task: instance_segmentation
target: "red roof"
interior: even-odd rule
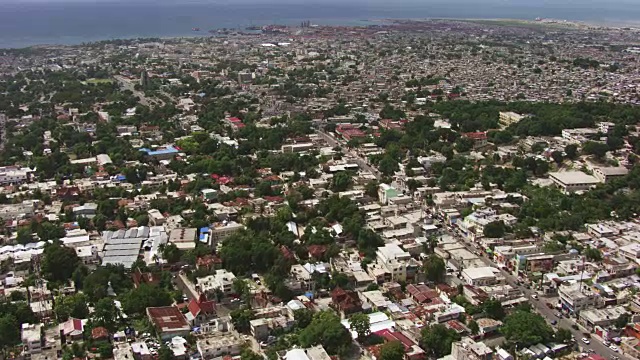
[[[400,332],[395,332],[388,329],[384,329],[373,333],[379,336],[383,337],[387,341],[391,342],[392,341],[398,341],[403,344],[406,350],[410,349],[413,345],[417,345],[416,343],[406,336]]]
[[[155,326],[161,331],[170,331],[178,329],[183,329],[188,330],[190,328],[184,316],[176,306],[167,306],[165,307],[150,307],[146,309],[148,315]]]
[[[317,259],[322,257],[326,252],[327,251],[327,247],[323,245],[309,245],[307,249],[309,253],[312,257]]]
[[[107,338],[109,335],[109,333],[107,329],[103,327],[95,327],[97,328],[93,328],[91,333],[92,339],[98,339]]]
[[[462,136],[475,140],[483,140],[487,139],[487,133],[485,132],[472,132],[468,133],[463,133]]]
[[[423,284],[419,285],[409,284],[406,289],[413,298],[419,303],[426,303],[430,302],[434,299],[438,298],[438,292],[430,288]]]
[[[241,122],[241,119],[240,119],[236,117],[231,117],[228,119],[230,122],[237,123]]]
[[[606,360],[605,358],[599,355],[595,354],[591,354],[586,358],[589,360]]]

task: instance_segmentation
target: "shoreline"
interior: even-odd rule
[[[460,21],[499,26],[517,26],[562,27],[566,29],[618,29],[625,28],[640,29],[640,19],[635,21],[625,20],[573,20],[544,18],[540,20],[507,17],[503,18],[435,17],[426,17],[422,18],[362,18],[339,21],[330,21],[330,23],[319,21],[311,23],[324,27],[350,26],[355,27],[369,26],[380,24],[396,24],[404,22],[449,21]],[[74,36],[58,36],[59,42],[49,42],[37,43],[37,40],[31,42],[25,38],[23,46],[3,46],[0,39],[0,50],[14,50],[66,46],[79,46],[86,44],[117,40],[133,40],[143,38],[176,39],[183,38],[203,38],[213,36],[205,30],[200,32],[167,34],[158,35],[136,34],[115,37],[109,35],[84,38],[80,35]],[[299,23],[298,19],[276,23],[280,25],[295,27]],[[253,21],[243,25],[239,24],[240,28],[232,30],[244,31],[244,27],[256,25]],[[21,42],[20,40],[10,41],[6,42]],[[224,27],[210,29],[218,30]],[[263,26],[268,24],[260,24]]]

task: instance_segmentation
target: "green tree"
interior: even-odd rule
[[[614,323],[614,325],[619,329],[624,329],[630,321],[630,316],[627,314],[622,314]]]
[[[173,360],[174,356],[173,352],[166,344],[162,344],[158,350],[158,360]]]
[[[65,247],[59,242],[54,242],[45,246],[43,254],[43,259],[41,265],[41,271],[48,280],[56,282],[65,282],[71,278],[80,261],[74,249]]]
[[[592,155],[599,159],[603,159],[609,150],[608,145],[604,143],[592,141],[588,141],[584,143],[584,144],[582,149],[584,153],[588,155]]]
[[[296,325],[297,329],[303,329],[310,325],[312,320],[313,320],[313,314],[310,309],[303,308],[305,309],[299,309],[294,311],[294,318]]]
[[[41,223],[37,231],[38,236],[41,241],[57,240],[65,236],[65,231],[63,227],[59,226],[47,221]]]
[[[556,332],[554,336],[554,340],[559,343],[569,343],[572,339],[572,335],[571,331],[565,328],[559,328]]]
[[[20,341],[20,325],[13,314],[6,314],[0,317],[0,347],[3,349],[17,345]]]
[[[588,248],[584,250],[584,255],[588,260],[595,261],[601,261],[602,259],[602,254],[598,249],[590,247],[588,247]]]
[[[482,311],[489,317],[495,320],[502,320],[506,317],[506,313],[500,301],[496,299],[487,299],[482,305]]]
[[[77,293],[76,294],[64,296],[60,296],[55,299],[54,311],[59,322],[63,322],[67,320],[71,317],[79,319],[85,319],[89,313],[88,305],[89,299],[84,293]]]
[[[339,192],[346,191],[352,183],[352,179],[351,175],[347,172],[340,172],[335,174],[331,180],[331,190],[335,192]]]
[[[364,340],[370,333],[370,321],[369,316],[363,313],[356,313],[349,318],[350,325],[351,329],[357,333],[360,341]]]
[[[468,325],[469,330],[470,330],[472,335],[477,335],[479,332],[479,326],[475,320],[471,320]]]
[[[236,278],[233,282],[232,285],[232,289],[233,291],[238,297],[247,301],[251,294],[249,285],[245,279],[240,278]]]
[[[264,360],[264,357],[254,352],[249,348],[248,347],[244,349],[243,349],[240,355],[241,360]]]
[[[380,347],[380,353],[379,360],[403,360],[405,355],[405,350],[404,346],[401,342],[397,341],[391,341],[386,343]]]
[[[250,309],[236,309],[230,313],[231,321],[233,324],[235,329],[240,332],[247,333],[250,329],[250,321],[255,318],[255,313]]]
[[[516,311],[506,317],[501,331],[507,340],[520,346],[528,346],[539,343],[545,343],[549,341],[553,338],[553,329],[548,325],[543,317],[534,313],[522,311]]]
[[[578,146],[574,144],[570,144],[566,146],[565,147],[564,152],[568,158],[574,160],[577,158],[578,154]]]
[[[119,311],[114,303],[113,299],[107,297],[105,298],[99,299],[95,305],[94,311],[91,316],[93,323],[97,326],[102,326],[111,331],[115,331],[117,328],[117,320],[119,317]]]
[[[340,322],[340,318],[333,313],[328,311],[323,311],[315,314],[310,325],[300,332],[298,338],[300,346],[305,348],[317,345],[323,345],[326,351],[331,355],[345,354],[352,342],[352,338],[348,331]]]
[[[427,279],[434,282],[439,283],[443,281],[446,274],[446,266],[444,260],[435,254],[431,254],[430,256],[423,261],[423,270],[425,273]]]
[[[164,245],[162,249],[162,257],[169,263],[175,263],[181,260],[181,252],[174,243],[169,243]]]
[[[556,151],[558,150],[551,152],[551,156],[555,163],[559,165],[563,163],[564,157],[561,151]]]
[[[380,160],[380,161],[378,165],[379,171],[385,176],[392,176],[395,172],[399,170],[399,166],[397,161],[391,157],[387,155]]]
[[[485,226],[483,230],[483,235],[488,238],[500,238],[504,236],[505,232],[505,227],[503,222],[501,221],[495,221],[485,225]]]
[[[30,228],[26,226],[24,226],[19,228],[18,227],[16,241],[20,244],[27,244],[33,242],[33,240],[32,233]]]
[[[456,341],[460,340],[460,335],[454,330],[448,328],[441,324],[436,324],[425,327],[421,332],[420,346],[421,346],[429,356],[439,358],[451,353],[451,344]]]
[[[164,289],[157,286],[145,284],[141,284],[139,287],[131,290],[122,297],[122,303],[123,309],[128,315],[140,314],[144,314],[147,307],[158,307],[171,305],[173,301],[171,295]]]
[[[102,342],[98,347],[98,353],[100,354],[100,358],[107,359],[113,357],[113,346],[111,343],[107,342]]]

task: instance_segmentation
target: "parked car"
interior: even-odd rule
[[[556,321],[555,319],[551,321],[551,325],[554,325],[554,327],[557,323],[557,319]]]
[[[618,348],[616,345],[613,345],[609,346],[610,349],[615,352],[618,352],[619,349]]]
[[[583,338],[581,339],[583,343],[588,344],[590,344],[590,340],[587,338]]]

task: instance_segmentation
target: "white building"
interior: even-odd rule
[[[475,286],[484,286],[497,284],[503,282],[504,279],[500,273],[499,269],[491,267],[477,267],[473,268],[466,268],[462,270],[462,277],[465,282],[470,285]]]
[[[215,333],[217,334],[207,336],[198,340],[196,346],[203,360],[208,360],[221,357],[225,355],[236,356],[240,354],[245,343],[241,338],[234,333]]]
[[[558,289],[559,299],[561,304],[564,309],[572,313],[577,313],[584,309],[595,306],[597,304],[598,298],[597,294],[590,290],[586,284],[581,290],[579,283],[568,285],[561,285]]]
[[[522,119],[526,117],[525,115],[521,115],[517,113],[513,112],[500,112],[499,115],[499,119],[500,123],[506,126],[508,126],[512,124],[520,122]]]
[[[211,238],[210,245],[214,246],[230,236],[236,232],[244,229],[244,225],[233,221],[225,222],[227,221],[214,225],[211,229]]]
[[[485,344],[481,342],[476,342],[472,339],[468,337],[464,337],[459,341],[452,343],[452,348],[451,357],[455,360],[491,360],[493,353],[492,349]]]
[[[236,277],[234,274],[223,269],[218,269],[214,275],[210,275],[196,279],[196,285],[199,290],[204,293],[212,291],[219,289],[226,295],[227,295],[233,292],[232,286],[235,279],[236,281]]]
[[[411,258],[410,254],[395,244],[386,244],[378,249],[376,253],[378,262],[386,268],[391,275],[391,279],[397,281],[405,281],[407,277],[407,265]]]
[[[29,354],[37,353],[42,350],[42,324],[34,324],[24,323],[21,327],[21,340]]]
[[[595,177],[579,171],[568,171],[566,172],[555,172],[549,173],[549,177],[557,187],[566,193],[572,193],[578,191],[586,191],[596,186],[600,181]]]
[[[25,168],[17,166],[6,166],[4,167],[0,167],[0,184],[4,185],[7,184],[20,184],[26,182],[34,171],[27,167]]]

